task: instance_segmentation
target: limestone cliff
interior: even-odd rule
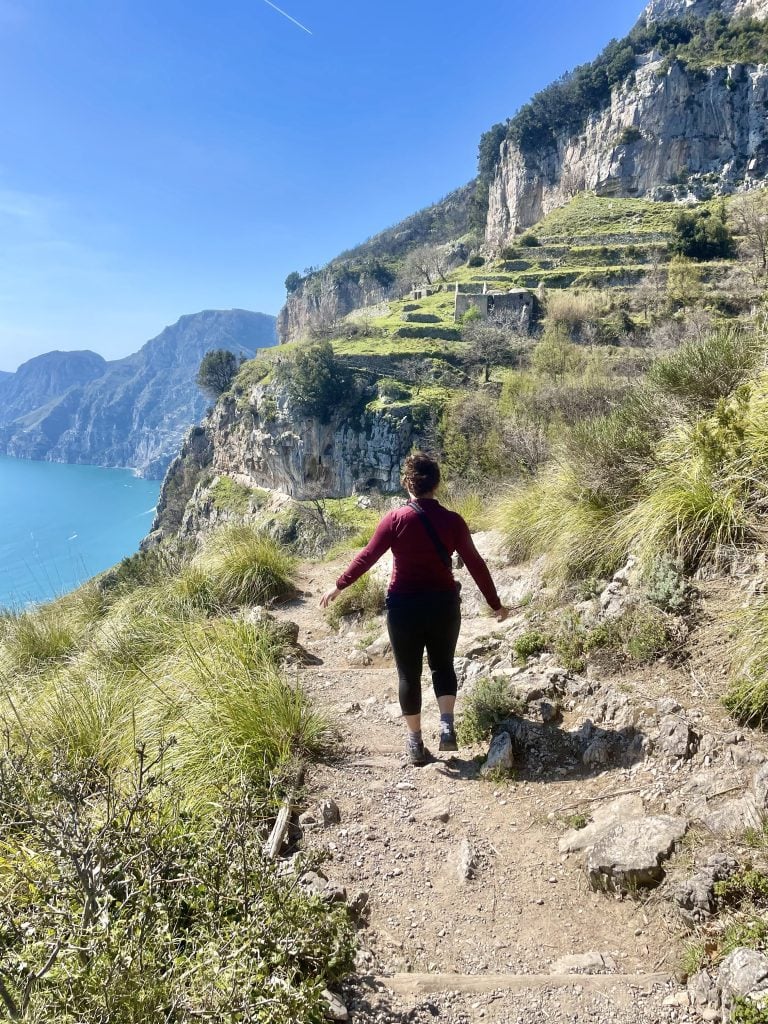
[[[689,72],[677,61],[667,69],[662,60],[650,58],[638,70],[635,78],[614,92],[609,110],[591,119],[582,135],[558,137],[555,145],[527,153],[509,139],[502,144],[501,159],[490,189],[486,239],[490,246],[498,248],[522,229],[532,226],[553,209],[567,202],[578,191],[593,190],[600,195],[661,197],[658,190],[684,177],[695,193],[727,193],[764,179],[768,171],[768,122],[764,113],[768,102],[768,65],[735,65],[702,73]]]
[[[149,542],[175,532],[194,533],[200,529],[199,517],[192,513],[202,490],[215,475],[225,474],[248,486],[275,490],[296,499],[344,496],[373,489],[386,493],[400,490],[400,465],[418,437],[411,419],[404,407],[375,411],[360,405],[355,409],[338,409],[328,423],[304,415],[292,405],[282,386],[276,384],[258,384],[243,396],[224,395],[200,426],[191,430],[165,478]]]
[[[721,13],[726,16],[740,16],[763,17],[768,16],[768,0],[652,0],[645,9],[643,17],[650,22],[691,15],[698,17],[705,17],[713,13]]]

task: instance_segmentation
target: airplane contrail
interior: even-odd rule
[[[307,27],[269,0],[265,0],[263,1],[294,24],[307,33],[311,35],[314,34]]]

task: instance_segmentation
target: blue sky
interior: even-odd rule
[[[634,0],[540,0],[488,0],[476,7],[453,0],[390,0],[385,4],[347,0],[280,0],[279,6],[311,30],[307,33],[260,0],[0,0],[0,272],[0,369],[12,370],[27,357],[53,349],[91,348],[112,359],[129,353],[181,315],[207,308],[241,307],[275,314],[283,300],[286,274],[317,264],[444,195],[474,176],[478,136],[563,71],[594,56],[611,37],[626,34],[643,6]]]

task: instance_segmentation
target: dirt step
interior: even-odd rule
[[[521,991],[532,989],[552,989],[579,986],[584,990],[605,992],[620,988],[640,989],[646,991],[674,982],[673,976],[665,973],[643,974],[551,974],[538,975],[528,974],[488,974],[480,975],[403,973],[387,977],[376,977],[375,982],[398,995],[413,996],[451,991],[476,994],[490,993],[498,990]]]

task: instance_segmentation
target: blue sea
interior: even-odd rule
[[[22,460],[0,456],[0,607],[22,607],[30,603],[49,600],[73,589],[95,574],[137,551],[139,543],[150,529],[161,483],[137,478],[130,471]]]

